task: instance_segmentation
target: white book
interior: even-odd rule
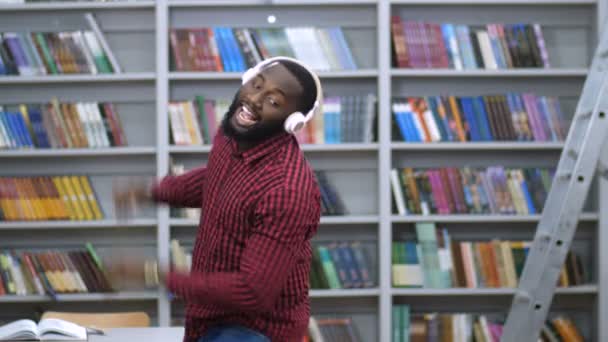
[[[80,49],[85,57],[88,66],[90,71],[92,75],[99,74],[97,69],[92,51],[86,43],[82,31],[76,31],[72,33],[72,37],[77,45]]]
[[[399,178],[398,169],[392,169],[390,176],[391,186],[394,198],[396,203],[397,209],[399,215],[407,215],[407,213],[405,205],[405,201],[403,191]]]
[[[480,31],[476,32],[476,36],[477,35],[484,64],[486,69],[498,69],[498,67],[491,45],[490,39],[488,33],[484,31]]]
[[[96,20],[92,13],[86,13],[85,17],[91,29],[94,33],[96,38],[112,66],[114,73],[122,73],[122,70],[116,58],[112,52]]]
[[[88,113],[85,108],[83,103],[80,102],[76,104],[76,110],[85,133],[86,138],[88,143],[88,146],[92,148],[98,147],[94,136],[94,132],[92,128],[92,123]]]
[[[79,325],[63,320],[50,318],[41,320],[37,325],[33,320],[26,319],[18,320],[0,327],[0,341],[87,341],[87,329]]]
[[[174,145],[188,145],[188,140],[183,136],[184,129],[180,112],[181,105],[178,103],[170,103],[168,107],[169,107],[169,115],[170,119],[171,129],[173,135]]]
[[[332,45],[331,40],[326,29],[318,28],[316,30],[317,39],[321,45],[322,51],[332,70],[338,70],[342,69],[342,67],[335,51]]]
[[[441,140],[441,137],[439,129],[436,122],[430,109],[426,109],[428,110],[424,111],[423,116],[429,130],[430,135],[429,139],[433,142],[437,142]]]
[[[91,102],[86,104],[87,106],[95,133],[95,138],[96,136],[98,146],[103,147],[110,147],[110,143],[104,122],[99,108],[97,102]]]
[[[322,47],[321,42],[318,38],[315,28],[311,27],[306,27],[301,30],[307,44],[306,46],[310,49],[311,56],[313,60],[313,64],[312,65],[314,69],[322,71],[326,71],[330,70],[330,64],[324,53]]]

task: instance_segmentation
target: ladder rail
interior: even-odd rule
[[[588,190],[599,159],[602,144],[596,141],[604,141],[608,128],[606,113],[608,106],[608,98],[604,100],[601,95],[608,94],[608,34],[603,37],[597,50],[588,76],[585,82],[557,169],[530,251],[523,270],[518,289],[515,294],[501,341],[506,342],[536,341],[546,318],[563,263],[571,244]],[[604,117],[599,116],[604,111]]]

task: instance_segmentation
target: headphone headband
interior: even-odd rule
[[[274,63],[282,61],[288,61],[297,64],[305,69],[310,74],[314,81],[316,89],[315,101],[312,108],[306,113],[299,113],[305,117],[303,123],[308,122],[315,114],[319,114],[322,110],[323,93],[320,80],[317,74],[309,67],[299,60],[290,57],[282,56],[277,56],[262,61],[245,72],[242,77],[242,84],[246,83],[266,68],[271,66]]]

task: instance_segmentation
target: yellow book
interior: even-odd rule
[[[43,204],[41,195],[34,185],[34,177],[29,177],[24,179],[23,180],[23,184],[30,196],[33,208],[37,218],[42,220],[46,220],[50,219],[50,217],[45,209]]]
[[[93,213],[94,219],[99,220],[103,219],[102,213],[89,181],[88,177],[84,176],[80,176],[80,181],[83,190],[87,198],[89,204]]]
[[[53,210],[56,214],[56,218],[61,219],[70,219],[70,213],[69,208],[64,202],[62,196],[59,191],[56,185],[53,181],[52,177],[42,177],[41,181],[49,197],[49,202]]]
[[[16,220],[17,218],[16,210],[13,205],[12,200],[9,198],[10,194],[5,197],[0,197],[0,208],[4,214],[6,220]],[[9,181],[5,178],[0,178],[0,189],[3,192],[8,191],[6,188]]]
[[[42,177],[31,178],[32,184],[38,194],[40,198],[40,202],[46,215],[47,219],[58,219],[62,218],[61,214],[61,210],[55,207],[55,203],[48,190]]]
[[[73,187],[69,177],[67,176],[62,176],[61,179],[63,183],[66,192],[74,209],[76,216],[78,220],[85,220],[85,214],[83,208],[82,208],[76,192]]]
[[[201,143],[197,138],[196,130],[198,129],[198,124],[193,120],[194,116],[189,107],[188,103],[183,103],[182,101],[181,106],[180,115],[182,115],[186,125],[191,146],[192,145],[200,145]]]
[[[35,220],[36,216],[30,199],[25,190],[23,186],[22,178],[13,178],[16,189],[17,190],[18,202],[22,209],[23,215],[24,215],[23,219],[28,220]]]
[[[78,200],[79,204],[83,211],[84,216],[86,220],[94,220],[93,215],[88,203],[85,193],[82,188],[80,184],[78,176],[70,176],[69,178],[72,184],[73,188]]]
[[[76,211],[64,186],[60,176],[56,177],[52,177],[52,180],[59,194],[64,205],[67,210],[68,215],[71,220],[77,220],[77,216]]]

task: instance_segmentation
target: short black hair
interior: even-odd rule
[[[300,84],[303,90],[303,92],[298,105],[298,110],[304,114],[308,113],[313,107],[316,99],[317,89],[315,82],[312,76],[307,69],[297,63],[291,61],[285,60],[278,61],[287,68],[296,78]]]

